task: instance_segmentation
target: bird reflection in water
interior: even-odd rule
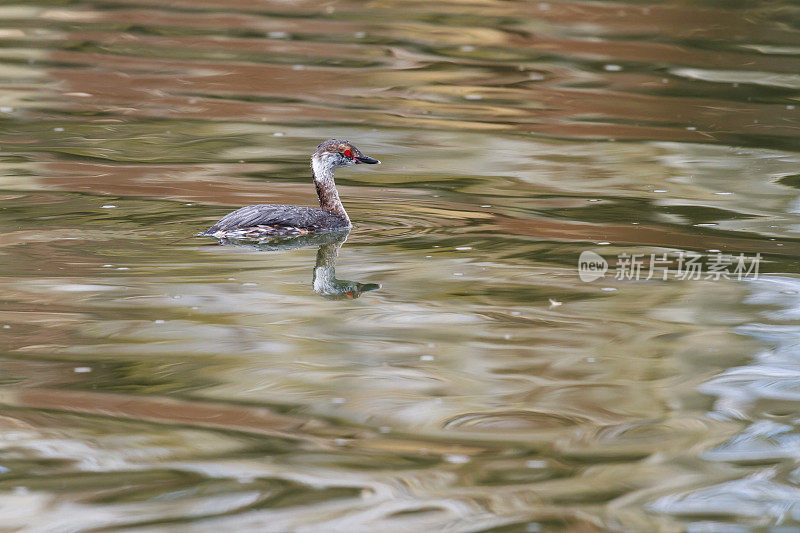
[[[341,230],[295,236],[275,237],[268,240],[258,240],[220,239],[219,243],[246,247],[264,251],[287,251],[312,246],[318,246],[315,264],[312,277],[312,284],[314,292],[327,299],[354,299],[359,297],[364,293],[381,288],[381,284],[369,283],[361,283],[356,281],[336,279],[335,266],[339,251],[349,235],[349,227]]]

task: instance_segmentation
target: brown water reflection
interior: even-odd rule
[[[0,5],[0,399],[0,529],[38,531],[137,530],[336,531],[704,531],[798,525],[797,403],[798,145],[800,71],[798,9],[790,3],[446,2],[313,2],[104,0],[97,2],[32,2]],[[265,202],[313,205],[307,155],[320,140],[336,135],[350,139],[385,162],[377,172],[342,171],[336,178],[355,227],[345,241],[254,247],[217,245],[190,237],[236,205]],[[579,281],[576,258],[589,248],[614,261],[619,253],[761,253],[761,279],[754,281]]]

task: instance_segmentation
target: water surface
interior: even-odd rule
[[[799,170],[800,8],[783,2],[418,2],[98,1],[3,3],[0,13],[0,529],[12,531],[220,531],[714,531],[800,524],[800,365]],[[307,158],[321,139],[345,137],[384,165],[341,169],[336,179],[355,228],[344,237],[296,246],[222,246],[191,236],[237,206],[263,202],[314,205]],[[614,279],[620,254],[729,254],[762,257],[757,279]],[[606,278],[585,284],[578,276],[578,256],[589,249],[612,263]]]

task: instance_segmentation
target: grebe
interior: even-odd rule
[[[311,158],[312,176],[319,199],[320,209],[299,206],[263,204],[246,206],[228,214],[207,230],[197,236],[208,236],[220,239],[257,239],[271,236],[294,235],[304,235],[312,232],[344,229],[353,226],[341,202],[334,181],[334,170],[339,167],[351,166],[359,163],[380,164],[379,160],[364,155],[348,141],[330,139],[320,144]]]

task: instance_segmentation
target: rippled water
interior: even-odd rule
[[[413,1],[329,2],[99,0],[2,3],[0,16],[0,530],[268,531],[741,531],[735,527],[800,526],[800,217],[800,7],[791,2],[417,2]],[[336,180],[355,227],[348,235],[260,246],[222,246],[191,236],[236,206],[265,202],[314,205],[307,158],[319,141],[332,136],[349,139],[383,166],[340,169]],[[762,255],[758,280],[615,279],[621,254],[691,253]],[[611,262],[606,278],[585,284],[578,278],[578,256],[589,249]]]

